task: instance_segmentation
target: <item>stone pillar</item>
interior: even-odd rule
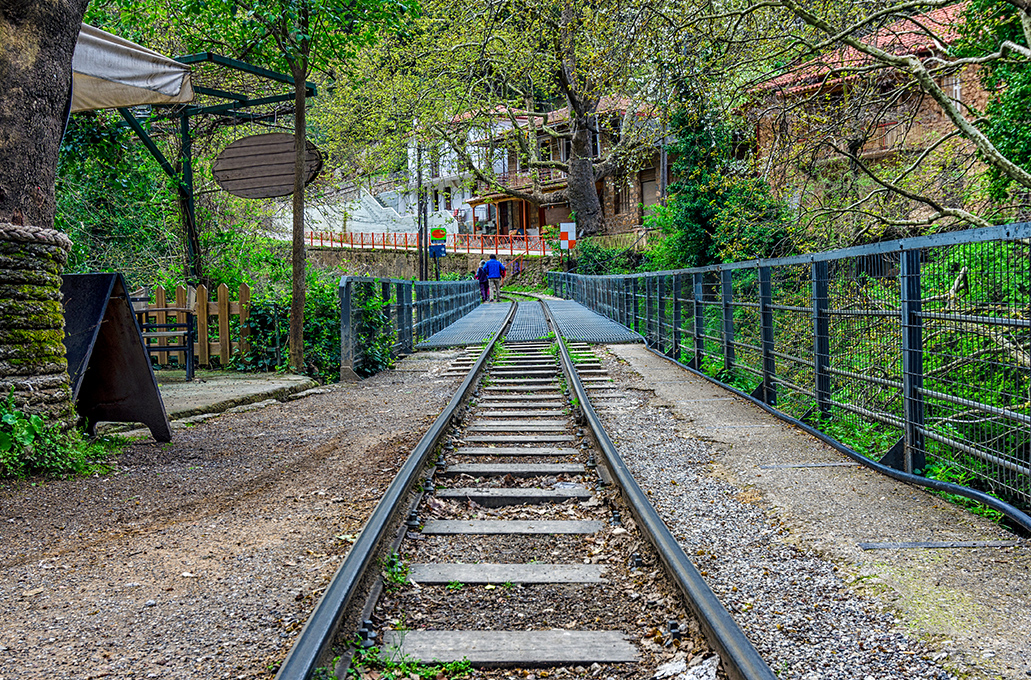
[[[15,403],[25,412],[40,414],[52,420],[61,420],[70,426],[73,412],[64,341],[64,317],[60,294],[61,277],[72,243],[64,234],[52,229],[0,223],[0,397],[5,401],[13,386]]]

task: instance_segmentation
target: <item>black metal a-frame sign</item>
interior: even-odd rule
[[[201,106],[188,105],[172,113],[155,116],[154,120],[178,118],[180,127],[181,148],[179,160],[182,171],[177,171],[160,150],[139,121],[127,107],[118,109],[124,120],[134,131],[167,174],[176,182],[179,196],[184,212],[188,266],[188,273],[195,279],[199,278],[198,254],[199,250],[199,237],[196,221],[192,159],[192,141],[189,118],[202,115],[224,115],[248,122],[256,122],[270,118],[274,114],[256,114],[246,110],[261,106],[291,101],[295,98],[294,91],[251,99],[247,94],[194,85],[194,93],[224,100],[224,103]],[[205,52],[173,58],[178,62],[188,64],[208,62],[292,86],[296,83],[293,77],[231,58],[209,52]],[[317,87],[308,80],[305,85],[307,99],[317,97]]]

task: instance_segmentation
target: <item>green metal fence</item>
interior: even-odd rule
[[[626,276],[588,276],[551,272],[547,279],[558,296],[570,298],[643,334],[651,348],[746,392],[789,416],[805,421],[868,456],[905,472],[942,478],[998,495],[1025,509],[1031,507],[1031,223],[927,236],[804,256]]]

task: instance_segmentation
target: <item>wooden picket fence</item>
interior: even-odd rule
[[[167,291],[162,287],[154,287],[146,306],[147,310],[174,308],[192,311],[196,322],[196,340],[193,348],[197,366],[210,366],[215,358],[221,367],[227,367],[234,352],[248,353],[250,349],[249,329],[245,327],[250,305],[250,288],[245,284],[240,284],[236,301],[230,300],[230,293],[226,284],[220,284],[215,291],[214,300],[210,299],[210,292],[206,286],[191,287],[179,286],[172,291]],[[184,364],[184,352],[158,352],[150,354],[157,365]],[[175,311],[146,311],[148,322],[160,324],[181,321]],[[237,316],[239,320],[234,329],[230,321],[232,316]],[[142,304],[136,303],[137,313],[142,315]],[[166,344],[165,338],[156,338],[157,344]],[[235,330],[236,340],[230,337]]]

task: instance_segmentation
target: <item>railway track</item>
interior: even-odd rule
[[[502,329],[478,352],[466,352],[454,361],[449,371],[466,379],[395,478],[309,620],[276,677],[294,680],[343,673],[352,663],[359,668],[401,661],[468,663],[477,668],[515,668],[544,677],[573,673],[608,678],[651,678],[665,671],[672,677],[689,669],[700,677],[765,678],[774,677],[695,570],[630,475],[591,407],[588,390],[603,389],[608,378],[587,345],[555,341],[554,320],[540,302],[515,303]]]

